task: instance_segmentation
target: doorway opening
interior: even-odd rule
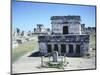
[[[61,44],[61,53],[66,53],[66,44]]]
[[[72,54],[74,52],[73,49],[73,45],[70,44],[69,47],[69,54]]]
[[[52,52],[52,47],[49,43],[47,46],[47,52],[50,53]]]
[[[54,51],[58,51],[58,45],[56,44],[54,44]]]
[[[80,52],[80,45],[76,45],[76,54],[78,54],[79,56]]]
[[[63,26],[63,34],[68,34],[68,26]]]

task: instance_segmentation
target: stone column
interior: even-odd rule
[[[54,52],[54,44],[51,44],[52,48],[52,52]]]
[[[67,43],[66,45],[66,53],[70,52],[69,51],[69,47]]]
[[[73,44],[73,49],[74,53],[72,54],[76,54],[76,44]]]
[[[61,54],[61,44],[58,44],[58,53]]]

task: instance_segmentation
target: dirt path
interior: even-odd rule
[[[41,57],[27,57],[33,52],[29,52],[29,53],[25,55],[22,57],[12,65],[12,72],[15,73],[24,73],[35,72],[39,72],[54,71],[60,71],[64,69],[49,68],[38,68],[41,64]],[[78,58],[66,57],[66,61],[70,63],[65,67],[64,71],[65,70],[69,70],[84,69],[94,69],[95,67],[95,58],[94,57],[88,58],[82,57],[84,58],[80,57],[82,58]],[[48,58],[45,58],[46,61],[48,61]]]

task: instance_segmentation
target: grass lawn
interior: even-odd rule
[[[31,40],[33,41],[30,41],[26,43],[24,43],[20,45],[16,48],[12,49],[12,62],[14,62],[20,58],[20,57],[29,52],[37,49],[38,47],[37,46],[37,42],[35,40]]]

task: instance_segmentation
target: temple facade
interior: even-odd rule
[[[38,36],[39,48],[40,52],[44,53],[42,54],[52,53],[53,51],[57,51],[59,55],[74,56],[83,56],[88,53],[89,47],[89,35],[85,34],[82,34],[81,21],[81,17],[79,16],[52,16],[51,18],[52,32],[51,34],[43,35]]]

